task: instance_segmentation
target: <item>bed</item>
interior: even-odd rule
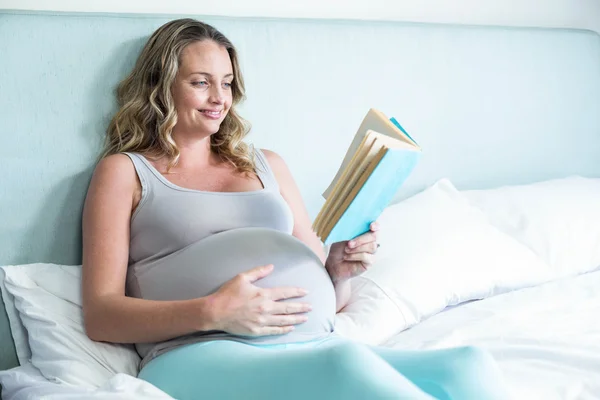
[[[600,327],[597,316],[600,311],[600,271],[509,293],[489,299],[451,308],[425,321],[413,328],[395,335],[385,342],[384,346],[406,349],[421,349],[470,344],[485,346],[497,360],[516,399],[543,399],[547,400],[598,399],[600,391],[600,347],[599,343]],[[126,374],[116,374],[97,389],[60,385],[49,381],[29,363],[11,370],[2,379],[10,388],[4,398],[18,400],[40,398],[43,393],[49,399],[169,399],[153,387]]]
[[[375,107],[396,118],[424,149],[423,159],[382,217],[381,252],[374,270],[353,281],[352,302],[335,321],[340,333],[367,343],[410,349],[475,344],[488,348],[499,362],[516,399],[600,399],[600,359],[598,313],[600,305],[600,161],[600,35],[582,30],[465,26],[366,21],[198,17],[222,30],[238,47],[249,96],[240,111],[253,124],[249,142],[279,152],[288,163],[313,219],[324,201],[321,195],[335,172],[357,127],[368,108]],[[0,190],[0,267],[3,306],[0,315],[0,381],[5,399],[88,399],[167,398],[159,390],[135,378],[136,356],[128,346],[95,345],[84,341],[78,292],[81,208],[106,125],[115,108],[114,87],[125,75],[149,34],[164,22],[182,15],[92,14],[0,11],[0,111],[0,166],[4,174]]]

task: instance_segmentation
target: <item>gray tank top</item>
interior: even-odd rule
[[[255,283],[261,287],[299,286],[308,290],[309,294],[299,300],[313,304],[308,321],[286,335],[254,337],[239,336],[217,331],[200,332],[158,343],[138,343],[136,347],[142,359],[142,367],[150,360],[167,351],[186,344],[204,341],[228,339],[250,343],[269,344],[299,342],[326,337],[332,333],[335,313],[335,292],[330,279],[320,260],[309,247],[291,235],[293,228],[293,215],[280,193],[276,179],[263,153],[257,148],[254,153],[256,162],[256,172],[264,187],[260,190],[244,192],[208,192],[182,188],[170,182],[140,154],[126,153],[132,161],[142,186],[141,199],[132,216],[130,231],[129,266],[127,273],[126,291],[128,296],[154,300],[182,300],[206,296],[214,292],[239,273],[260,265],[275,264],[274,272]]]

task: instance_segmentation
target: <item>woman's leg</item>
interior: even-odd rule
[[[441,400],[451,399],[456,400],[504,400],[510,397],[503,381],[501,372],[492,357],[482,349],[475,347],[463,347],[434,350],[427,350],[405,351],[391,348],[379,347],[370,348],[394,367],[397,371],[405,376],[424,391]]]
[[[367,347],[335,339],[316,346],[310,344],[289,349],[258,347],[232,341],[218,341],[190,345],[175,349],[154,359],[144,367],[139,376],[179,400],[196,399],[209,399],[312,400],[325,399],[330,400],[431,399],[429,395],[425,394]]]

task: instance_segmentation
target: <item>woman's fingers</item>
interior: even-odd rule
[[[360,262],[364,264],[372,264],[374,260],[374,255],[366,252],[361,252],[359,253],[346,254],[343,259],[346,261],[356,262]]]
[[[267,327],[263,327],[257,328],[255,335],[259,336],[279,335],[288,333],[294,330],[294,326],[288,326],[280,327],[271,326]]]
[[[283,298],[296,297],[297,292],[297,288],[274,288],[272,289],[261,289],[255,298],[254,307],[254,315],[252,323],[249,327],[251,334],[257,336],[283,334],[293,330],[294,326],[308,321],[308,316],[303,314],[312,310],[312,306],[307,303],[274,301],[272,297],[278,297],[283,294]]]
[[[302,324],[308,320],[308,316],[299,314],[296,313],[305,311],[297,311],[299,310],[304,310],[307,308],[303,305],[295,305],[282,310],[290,313],[278,315],[274,314],[264,314],[256,320],[254,325],[251,329],[251,334],[256,336],[284,334],[293,330],[295,325]],[[270,312],[274,312],[275,308]]]
[[[214,295],[216,307],[219,311],[219,330],[235,334],[258,336],[267,335],[284,334],[294,329],[294,325],[300,324],[307,321],[307,317],[304,313],[312,310],[311,304],[298,301],[283,302],[279,300],[303,297],[307,294],[307,290],[297,287],[259,288],[253,282],[265,277],[273,271],[273,264],[263,266],[254,268],[239,274],[221,287]]]
[[[272,327],[272,326],[281,327],[295,325],[303,323],[307,321],[308,317],[305,315],[269,315],[264,318],[264,322],[263,326]]]
[[[347,246],[345,250],[346,254],[362,253],[366,253],[375,254],[377,250],[378,246],[376,242],[374,241],[362,245],[358,247],[354,248],[348,248]]]
[[[270,313],[275,315],[286,314],[294,314],[307,312],[312,310],[312,306],[310,304],[306,303],[279,302],[276,302],[271,305]]]
[[[267,276],[272,272],[274,267],[272,263],[267,265],[259,266],[247,271],[240,273],[239,276],[249,282],[252,283]]]
[[[377,234],[373,231],[369,231],[369,232],[363,234],[349,241],[346,247],[348,249],[355,249],[367,244],[372,243],[376,243],[377,238]]]
[[[302,297],[308,294],[307,290],[297,287],[278,287],[274,288],[268,288],[261,291],[262,295],[267,298],[274,301],[283,300],[285,299]]]

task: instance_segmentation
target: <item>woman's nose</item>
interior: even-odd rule
[[[212,87],[212,88],[209,100],[213,103],[218,104],[222,104],[223,102],[224,97],[222,91],[222,89],[216,85]]]

